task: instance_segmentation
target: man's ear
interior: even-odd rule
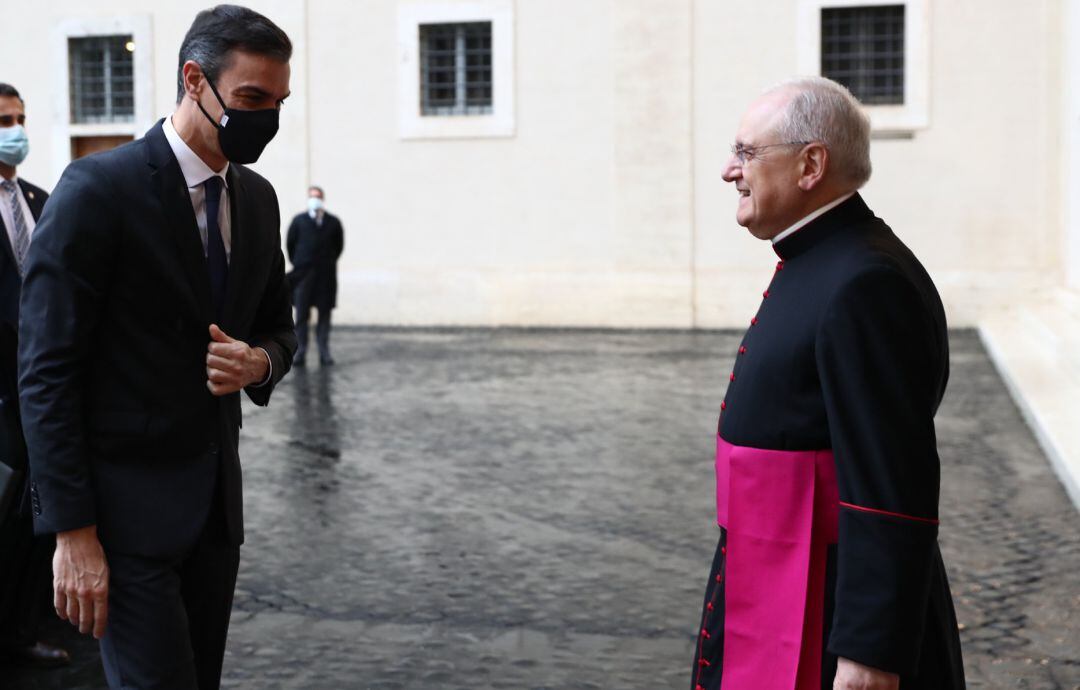
[[[801,154],[801,172],[798,184],[801,190],[810,191],[819,185],[827,173],[830,161],[828,149],[822,144],[818,142],[813,142],[805,147]]]
[[[200,65],[196,62],[192,60],[187,60],[182,67],[182,73],[185,95],[195,100],[199,100],[205,81],[205,77]]]

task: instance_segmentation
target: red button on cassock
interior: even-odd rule
[[[763,293],[763,298],[767,299],[768,298],[770,294],[768,290],[765,290]]]
[[[745,346],[741,346],[739,349],[739,354],[745,354],[747,350]]]
[[[756,325],[758,322],[758,321],[757,317],[753,317],[755,318],[752,318],[751,323],[752,326]]]
[[[726,401],[722,401],[721,406],[721,411],[726,410]]]
[[[777,263],[776,268],[777,271],[783,270],[784,266],[784,262],[782,260]]]
[[[735,376],[733,372],[730,375],[730,381],[735,381]]]

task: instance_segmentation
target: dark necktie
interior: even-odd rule
[[[215,175],[203,182],[206,195],[207,243],[207,264],[209,273],[214,319],[220,321],[223,309],[228,272],[228,265],[225,247],[218,221],[223,181],[221,177]]]

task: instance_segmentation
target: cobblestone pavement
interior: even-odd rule
[[[230,688],[614,688],[650,690],[687,688],[696,620],[715,541],[711,455],[718,406],[739,337],[736,333],[489,331],[384,331],[340,329],[334,336],[338,366],[294,372],[280,387],[269,409],[246,408],[241,452],[245,465],[247,528],[223,683]],[[973,332],[954,332],[952,382],[938,419],[943,475],[941,542],[956,595],[970,688],[1080,689],[1080,540],[1077,517]],[[93,643],[75,638],[58,622],[51,629],[77,651],[80,661],[66,671],[3,673],[1,685],[20,688],[100,687],[101,677]]]

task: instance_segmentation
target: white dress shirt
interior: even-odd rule
[[[180,136],[172,124],[171,116],[165,118],[162,126],[164,134],[179,164],[187,186],[196,218],[205,256],[208,250],[205,189],[202,185],[206,180],[215,175],[221,178],[224,184],[224,191],[220,200],[218,223],[226,253],[227,261],[231,260],[231,220],[227,176],[229,165],[228,161],[220,171],[213,171],[187,144]],[[262,387],[271,380],[273,375],[273,362],[266,348],[258,347],[266,356],[269,366],[266,378],[252,387]]]
[[[7,232],[10,247],[15,248],[15,221],[12,209],[12,194],[0,187],[0,214]],[[16,184],[15,192],[21,206],[29,240],[33,238],[33,232],[36,226],[36,222],[21,187],[18,186],[18,178],[14,175],[10,180]]]
[[[817,218],[841,204],[853,196],[856,192],[850,192],[827,204],[814,211],[777,235],[771,240],[774,245],[796,232]]]
[[[231,259],[231,220],[227,176],[229,165],[228,161],[220,171],[213,171],[187,144],[180,136],[171,123],[171,116],[163,121],[163,132],[178,162],[186,183],[196,218],[205,255],[207,251],[207,230],[205,189],[202,185],[206,180],[215,175],[221,178],[224,184],[224,192],[220,200],[218,223],[225,248],[227,261]]]

